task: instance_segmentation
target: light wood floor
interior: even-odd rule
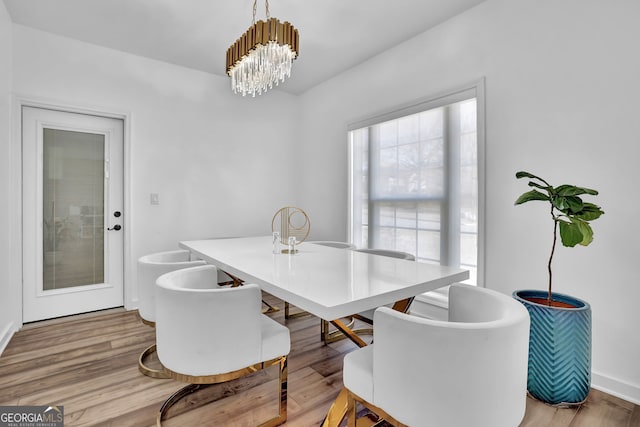
[[[137,357],[154,339],[153,329],[140,323],[136,313],[119,309],[95,314],[77,316],[27,325],[15,335],[0,358],[0,405],[64,405],[65,426],[153,426],[158,409],[164,400],[184,385],[172,380],[158,380],[143,376],[137,369]],[[288,426],[318,426],[341,387],[342,359],[344,354],[356,348],[351,342],[343,341],[324,346],[319,341],[319,322],[317,318],[307,316],[286,322],[291,331],[292,348],[289,359],[288,404]],[[277,401],[275,379],[276,372],[260,372],[225,385],[215,386],[185,400],[185,405],[176,407],[174,415],[167,424],[177,426],[253,426],[275,414]],[[578,409],[559,409],[528,399],[526,416],[520,426],[551,427],[601,426],[620,427],[640,426],[640,407],[612,396],[593,390],[586,404]],[[266,294],[266,300],[281,307],[281,302]],[[284,323],[282,311],[271,316]]]

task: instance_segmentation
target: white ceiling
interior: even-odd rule
[[[252,0],[3,0],[13,22],[91,43],[224,76],[226,50],[252,23]],[[300,32],[300,56],[294,63],[291,78],[278,88],[297,95],[331,77],[480,3],[485,0],[270,0],[270,16],[292,23]],[[265,19],[264,0],[259,0],[257,19]]]

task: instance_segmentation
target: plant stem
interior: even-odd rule
[[[551,267],[556,245],[557,237],[557,226],[558,228],[557,220],[553,213],[553,204],[551,207],[551,215],[553,219],[554,225],[553,238],[553,242],[551,252],[548,263],[548,273],[549,277],[548,290],[548,305],[551,306],[552,296],[552,269]]]

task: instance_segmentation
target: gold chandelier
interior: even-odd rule
[[[266,21],[256,21],[257,0],[254,0],[252,26],[228,48],[226,56],[226,72],[231,78],[232,89],[234,93],[259,95],[284,81],[286,77],[290,77],[292,62],[299,54],[299,40],[298,31],[288,22],[281,23],[277,18],[270,18],[268,0],[265,0],[266,14]]]

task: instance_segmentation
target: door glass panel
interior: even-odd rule
[[[43,291],[102,283],[104,282],[104,164],[105,142],[104,135],[44,128],[43,144]]]

